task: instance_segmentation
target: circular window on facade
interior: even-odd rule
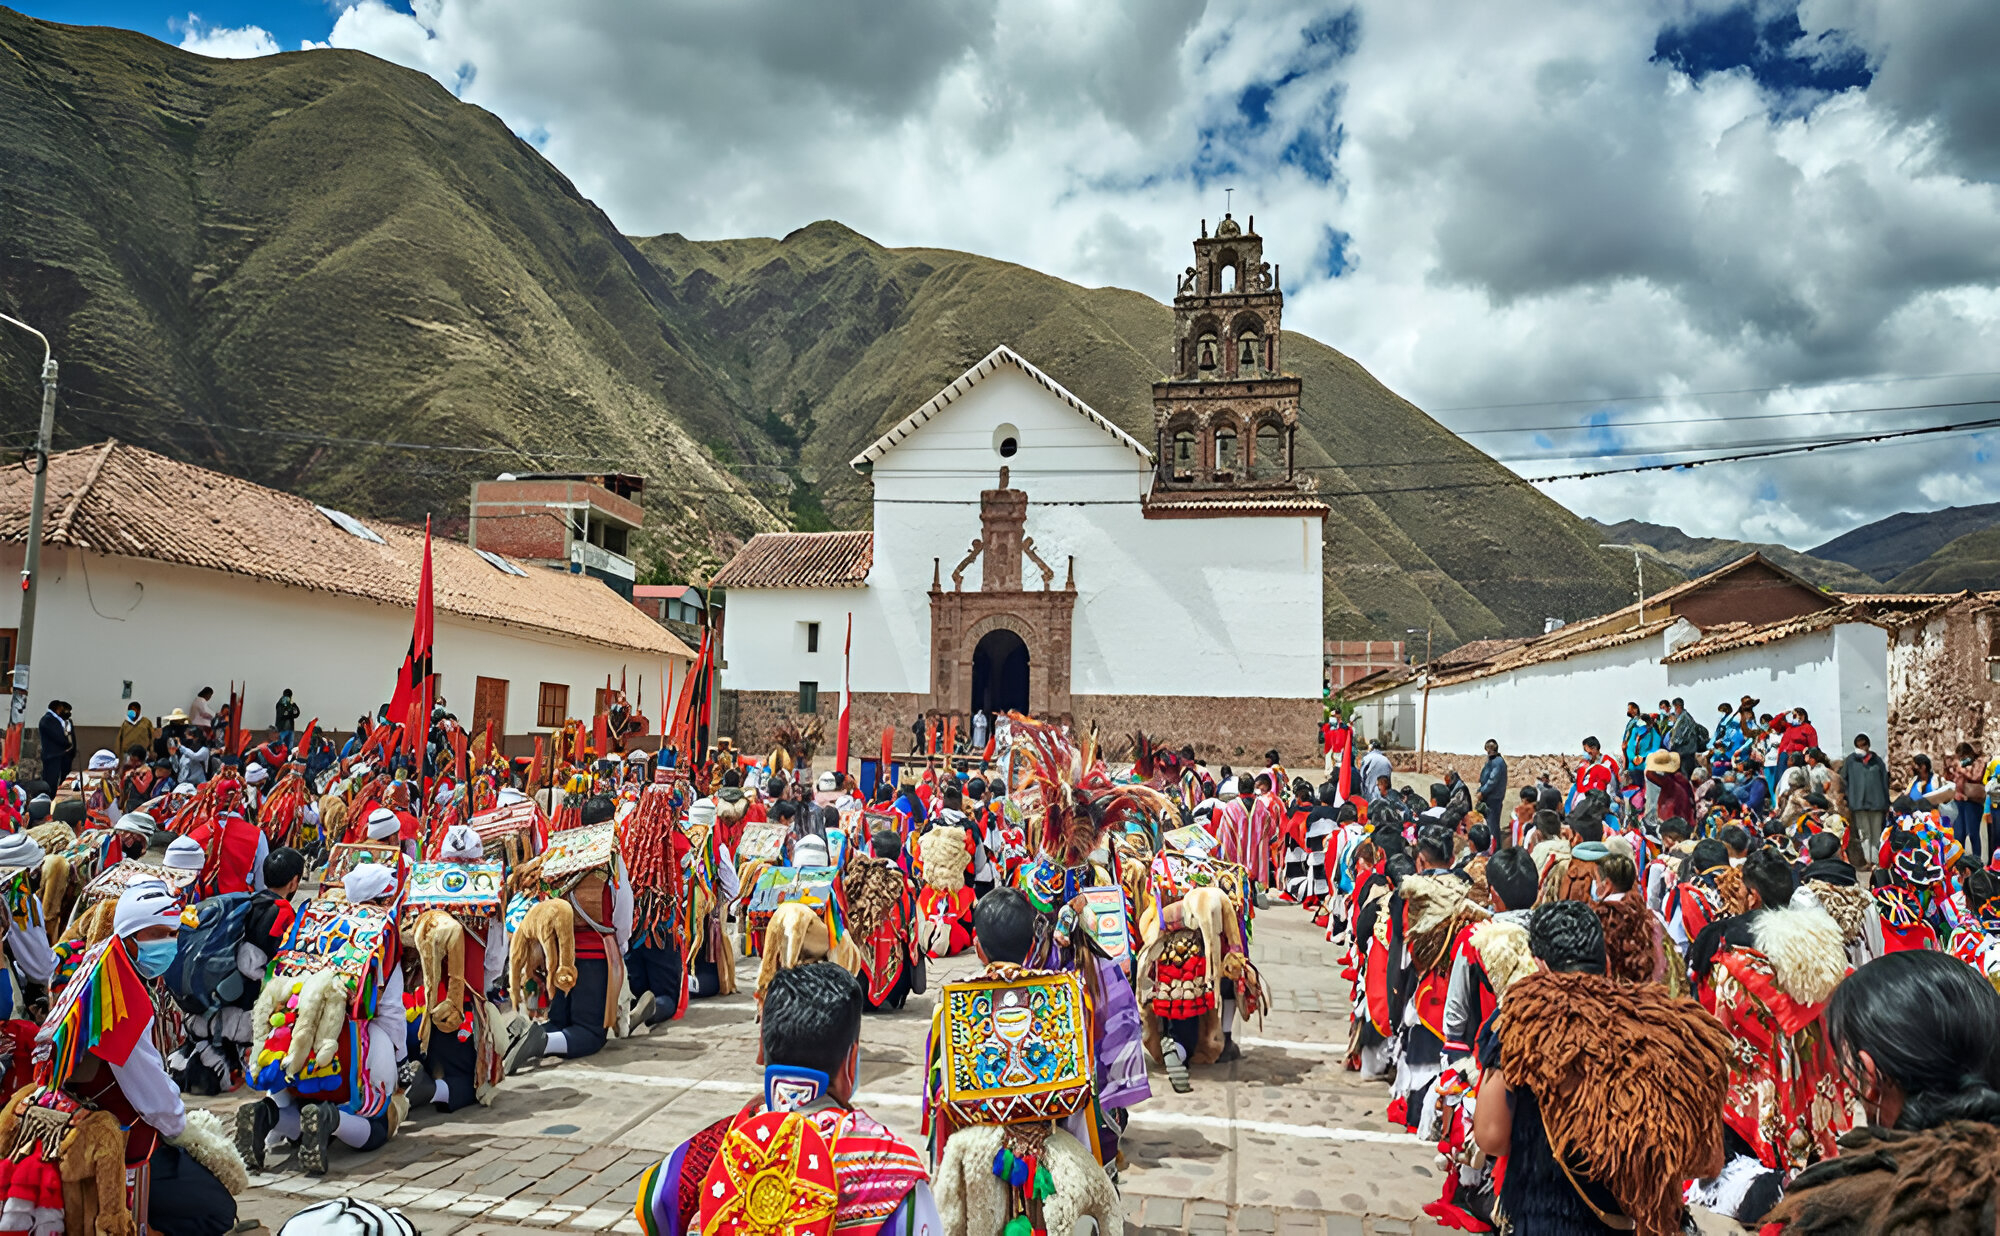
[[[993,433],[993,448],[1002,458],[1012,458],[1019,450],[1019,430],[1010,423],[1004,423],[996,427]]]

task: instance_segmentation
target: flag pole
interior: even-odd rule
[[[846,633],[843,654],[842,684],[837,727],[836,758],[836,770],[843,783],[848,771],[850,744],[852,611],[847,614]]]

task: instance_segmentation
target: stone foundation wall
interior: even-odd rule
[[[1202,758],[1211,762],[1257,759],[1274,747],[1288,766],[1305,767],[1319,763],[1321,706],[1318,698],[1208,697],[1074,694],[1071,698],[1073,719],[1080,728],[1097,723],[1107,758],[1129,759],[1130,737],[1136,729],[1175,748],[1191,743]]]
[[[885,726],[895,730],[895,750],[906,751],[912,742],[911,724],[931,703],[928,694],[856,692],[853,698],[850,720],[850,758],[873,757],[880,749],[881,732]],[[741,751],[768,752],[773,735],[781,724],[798,725],[809,718],[798,711],[796,691],[737,691],[724,693],[735,699],[735,722],[731,736]],[[817,715],[825,731],[817,755],[830,758],[834,749],[839,713],[839,692],[837,687],[819,694]]]

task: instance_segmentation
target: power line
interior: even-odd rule
[[[1442,407],[1429,409],[1432,413],[1590,405],[1612,403],[1650,402],[1747,394],[1760,394],[1843,385],[1874,385],[2000,376],[2000,372],[1970,372],[1954,374],[1913,375],[1873,378],[1838,378],[1765,387],[1664,393],[1594,398],[1575,398]]]
[[[1673,418],[1652,420],[1457,430],[1453,431],[1461,437],[1473,435],[1545,432],[1576,432],[1604,429],[1618,429],[1676,425],[1730,423],[1769,420],[1787,420],[1821,416],[1868,414],[1978,406],[2000,401],[1989,399],[1964,401],[1776,413]]]

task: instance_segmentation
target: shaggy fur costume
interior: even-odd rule
[[[247,1167],[234,1142],[233,1135],[214,1111],[190,1108],[186,1114],[183,1133],[164,1139],[188,1154],[214,1175],[232,1197],[239,1196],[248,1188]]]
[[[125,1188],[125,1134],[110,1111],[78,1112],[59,1146],[65,1231],[80,1236],[138,1236],[136,1221],[130,1211]],[[0,1147],[13,1147],[21,1114],[28,1099],[42,1088],[32,1083],[13,1093],[0,1116]]]
[[[778,972],[813,962],[829,959],[852,973],[860,972],[862,957],[849,931],[837,944],[832,941],[824,913],[803,901],[781,903],[773,912],[766,931],[756,991],[760,998],[771,980]]]
[[[868,941],[889,917],[904,889],[903,874],[891,860],[870,855],[861,855],[852,859],[842,880],[845,897],[845,917],[848,933],[860,941]]]
[[[59,937],[64,916],[63,911],[69,895],[72,870],[70,861],[65,854],[51,852],[45,858],[42,865],[41,896],[45,930],[52,946]]]
[[[1453,945],[1465,925],[1491,917],[1490,912],[1472,903],[1469,883],[1454,877],[1414,874],[1405,878],[1399,890],[1405,905],[1405,941],[1415,967],[1425,973],[1440,973],[1451,965]]]
[[[525,996],[530,981],[542,976],[550,990],[568,992],[574,988],[578,978],[575,947],[575,910],[566,899],[557,897],[543,900],[529,909],[510,940],[509,990],[518,1006],[525,1008],[529,1006]]]
[[[1551,1147],[1585,1177],[1607,1188],[1642,1236],[1672,1236],[1681,1230],[1683,1180],[1714,1175],[1722,1168],[1723,1102],[1728,1080],[1729,1036],[1718,1021],[1691,1001],[1670,998],[1662,988],[1578,973],[1538,973],[1523,978],[1506,993],[1501,1016],[1501,1065],[1510,1086],[1526,1086],[1538,1099]]]
[[[932,1182],[944,1236],[991,1236],[1002,1231],[1009,1217],[1008,1189],[993,1173],[993,1163],[1003,1144],[1004,1126],[977,1124],[952,1133]],[[1039,1162],[1050,1171],[1055,1192],[1042,1203],[1042,1229],[1052,1235],[1073,1233],[1079,1216],[1090,1215],[1099,1233],[1118,1233],[1124,1230],[1122,1204],[1108,1177],[1091,1153],[1070,1134],[1059,1128],[1049,1131]]]
[[[1815,1005],[1825,1002],[1849,971],[1841,929],[1827,913],[1818,909],[1785,909],[1768,910],[1751,919],[1752,937],[1759,952],[1770,962],[1775,980],[1784,993],[1802,1004]]]
[[[1504,997],[1514,983],[1534,971],[1533,959],[1528,949],[1527,928],[1517,924],[1490,920],[1474,927],[1468,939],[1469,946],[1479,955],[1481,965],[1497,997]]]
[[[1747,895],[1739,869],[1733,866],[1717,869],[1715,877],[1716,889],[1724,905],[1723,916],[1739,915],[1748,912]]]
[[[927,886],[948,893],[954,893],[965,886],[965,873],[971,857],[966,831],[959,827],[939,826],[923,836],[917,843],[923,880]]]
[[[333,842],[339,841],[345,834],[345,827],[349,811],[347,801],[338,794],[328,794],[321,797],[318,805],[321,835]]]
[[[1913,1236],[1991,1236],[1996,1230],[1996,1203],[2000,1203],[2000,1128],[1985,1123],[1951,1122],[1933,1129],[1913,1133],[1872,1127],[1853,1130],[1840,1138],[1842,1154],[1805,1169],[1790,1183],[1785,1200],[1764,1217],[1765,1230],[1789,1236],[1850,1236],[1891,1232]]]
[[[1651,982],[1658,972],[1659,954],[1653,914],[1642,899],[1635,894],[1616,901],[1593,901],[1588,903],[1602,923],[1606,948],[1606,972],[1609,976],[1631,982]]]
[[[1875,913],[1873,902],[1867,892],[1856,886],[1835,884],[1822,880],[1812,880],[1801,887],[1810,891],[1815,902],[1840,928],[1844,944],[1852,945],[1862,938],[1866,925],[1866,916]]]
[[[116,898],[103,899],[74,919],[63,933],[58,943],[77,941],[79,953],[86,951],[110,935],[115,921]]]
[[[286,1077],[297,1078],[311,1061],[323,1067],[335,1060],[348,1017],[350,992],[345,977],[334,971],[324,969],[306,977],[301,988],[298,1016],[282,1066]],[[265,983],[252,1013],[253,1040],[250,1056],[253,1060],[261,1051],[272,1030],[271,1019],[289,997],[292,985],[290,979],[276,979]]]
[[[1220,1019],[1219,994],[1231,940],[1241,945],[1235,905],[1219,888],[1205,887],[1190,890],[1182,900],[1159,914],[1147,914],[1141,924],[1143,947],[1134,969],[1140,977],[1137,995],[1143,1014],[1143,1040],[1146,1051],[1156,1062],[1163,1061],[1161,1021],[1151,1008],[1155,965],[1170,931],[1183,928],[1196,931],[1201,936],[1208,983],[1218,996],[1217,1005],[1201,1017],[1197,1044],[1188,1061],[1192,1065],[1213,1064],[1224,1048]]]
[[[465,964],[465,933],[461,924],[448,912],[433,910],[419,916],[413,932],[427,1004],[422,1013],[419,1042],[422,1050],[428,1050],[433,1028],[454,1035],[463,1023],[462,1009],[466,993]]]

